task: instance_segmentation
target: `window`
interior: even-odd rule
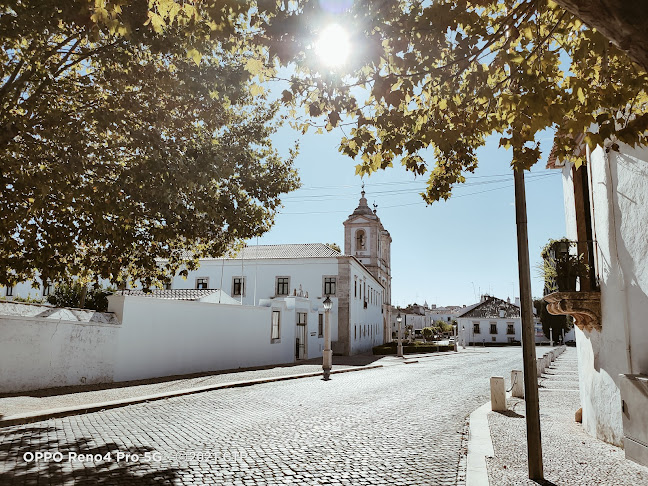
[[[507,334],[515,334],[514,325],[513,323],[507,323]]]
[[[358,298],[357,297],[358,295],[357,288],[357,280],[355,280],[354,283],[354,297]]]
[[[479,323],[473,323],[473,333],[475,334],[479,334],[480,332],[480,327]]]
[[[354,325],[354,340],[357,340],[357,325]]]
[[[201,278],[196,278],[196,289],[208,289],[208,283],[209,279],[205,277]]]
[[[288,295],[289,293],[289,277],[277,277],[276,280],[276,295]]]
[[[335,295],[336,293],[336,277],[324,277],[324,295]]]
[[[43,285],[43,296],[49,296],[51,292],[51,283],[48,282],[44,282]]]
[[[271,343],[280,339],[280,311],[273,310],[272,314],[272,318],[271,339]]]
[[[493,343],[494,342],[496,341],[496,337],[494,335],[492,338]]]
[[[7,286],[6,289],[6,296],[13,296],[13,286]]]
[[[497,324],[492,322],[490,324],[490,333],[493,334],[497,334]]]
[[[318,317],[318,337],[321,338],[323,337],[324,331],[324,316],[323,314],[319,314]]]
[[[303,313],[299,312],[301,313],[297,313],[297,325],[305,326],[307,323],[307,313]]]
[[[367,249],[366,248],[366,240],[365,231],[363,230],[358,230],[356,233],[356,251],[363,250]]]
[[[232,296],[245,296],[245,278],[243,277],[233,277],[232,286]]]

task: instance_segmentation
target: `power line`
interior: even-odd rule
[[[495,191],[508,188],[513,188],[514,184],[508,184],[503,186],[476,192],[451,196],[451,200],[462,197],[472,196]],[[350,210],[337,210],[335,211],[317,211],[295,212],[285,212],[287,213],[280,212],[280,214],[291,215],[314,214],[325,214],[344,213],[348,213]],[[422,201],[386,206],[381,206],[380,209],[386,209],[410,206],[419,205]],[[537,178],[530,180],[527,177],[527,182],[531,183],[543,180],[551,175],[545,175],[547,176]]]
[[[411,184],[420,184],[426,182],[423,180],[402,180],[400,181],[370,182],[366,180],[366,185],[371,187],[378,186],[392,185]],[[309,186],[301,187],[300,190],[315,190],[326,189],[349,188],[353,188],[357,189],[357,184],[347,184],[345,185],[315,186]],[[478,176],[470,174],[464,175],[468,179],[477,179],[499,177],[510,177],[511,173],[505,173],[501,174],[495,174]],[[541,173],[530,173],[526,178],[538,175],[546,175]],[[560,175],[557,171],[550,174]]]
[[[357,192],[347,193],[325,194],[299,195],[293,196],[287,196],[281,199],[285,201],[296,202],[312,202],[335,198],[335,199],[344,198],[353,198],[357,197]],[[390,196],[408,194],[417,194],[422,191],[427,187],[426,182],[419,187],[403,189],[398,189],[379,191],[366,191],[371,196]],[[508,182],[511,178],[503,178],[487,181],[477,182],[467,182],[457,185],[458,189],[465,187],[480,186],[491,184],[498,184]],[[536,174],[528,176],[527,180],[531,181],[539,179],[549,178],[561,175],[558,173],[552,173],[550,174]]]

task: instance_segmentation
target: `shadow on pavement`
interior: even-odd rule
[[[0,435],[0,485],[34,485],[38,484],[59,485],[109,485],[122,484],[143,485],[172,484],[177,477],[177,469],[164,467],[169,462],[149,461],[144,460],[146,453],[152,454],[154,450],[150,448],[133,446],[128,448],[116,443],[105,443],[97,444],[92,438],[65,439],[65,430],[56,427],[46,426],[15,428]],[[32,458],[37,453],[60,453],[56,460],[52,457],[36,461]],[[80,455],[87,457],[100,455],[102,460],[78,461]],[[139,463],[134,461],[134,453],[140,457]],[[124,454],[118,462],[117,457],[120,452]],[[76,454],[71,462],[70,453]]]
[[[519,414],[512,410],[508,410],[504,411],[496,411],[494,412],[508,417],[517,418],[524,418],[524,416]]]

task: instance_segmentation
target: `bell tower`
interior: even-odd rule
[[[385,230],[377,214],[377,205],[373,205],[373,210],[368,206],[363,182],[361,196],[358,206],[343,224],[345,229],[344,254],[356,257],[378,280],[384,286],[384,300],[383,305],[391,305],[391,266],[390,247],[392,240],[389,232]]]

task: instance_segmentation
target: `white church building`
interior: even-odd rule
[[[374,210],[369,209],[363,190],[358,206],[344,223],[345,232],[344,255],[323,243],[245,246],[235,258],[201,259],[199,269],[188,272],[187,278],[178,276],[172,279],[170,288],[220,289],[245,305],[273,307],[273,340],[280,342],[284,326],[296,326],[295,350],[297,360],[322,356],[324,312],[321,304],[328,295],[333,302],[330,318],[334,354],[349,355],[370,351],[372,347],[384,343],[389,333],[391,290],[390,250],[391,238]]]

